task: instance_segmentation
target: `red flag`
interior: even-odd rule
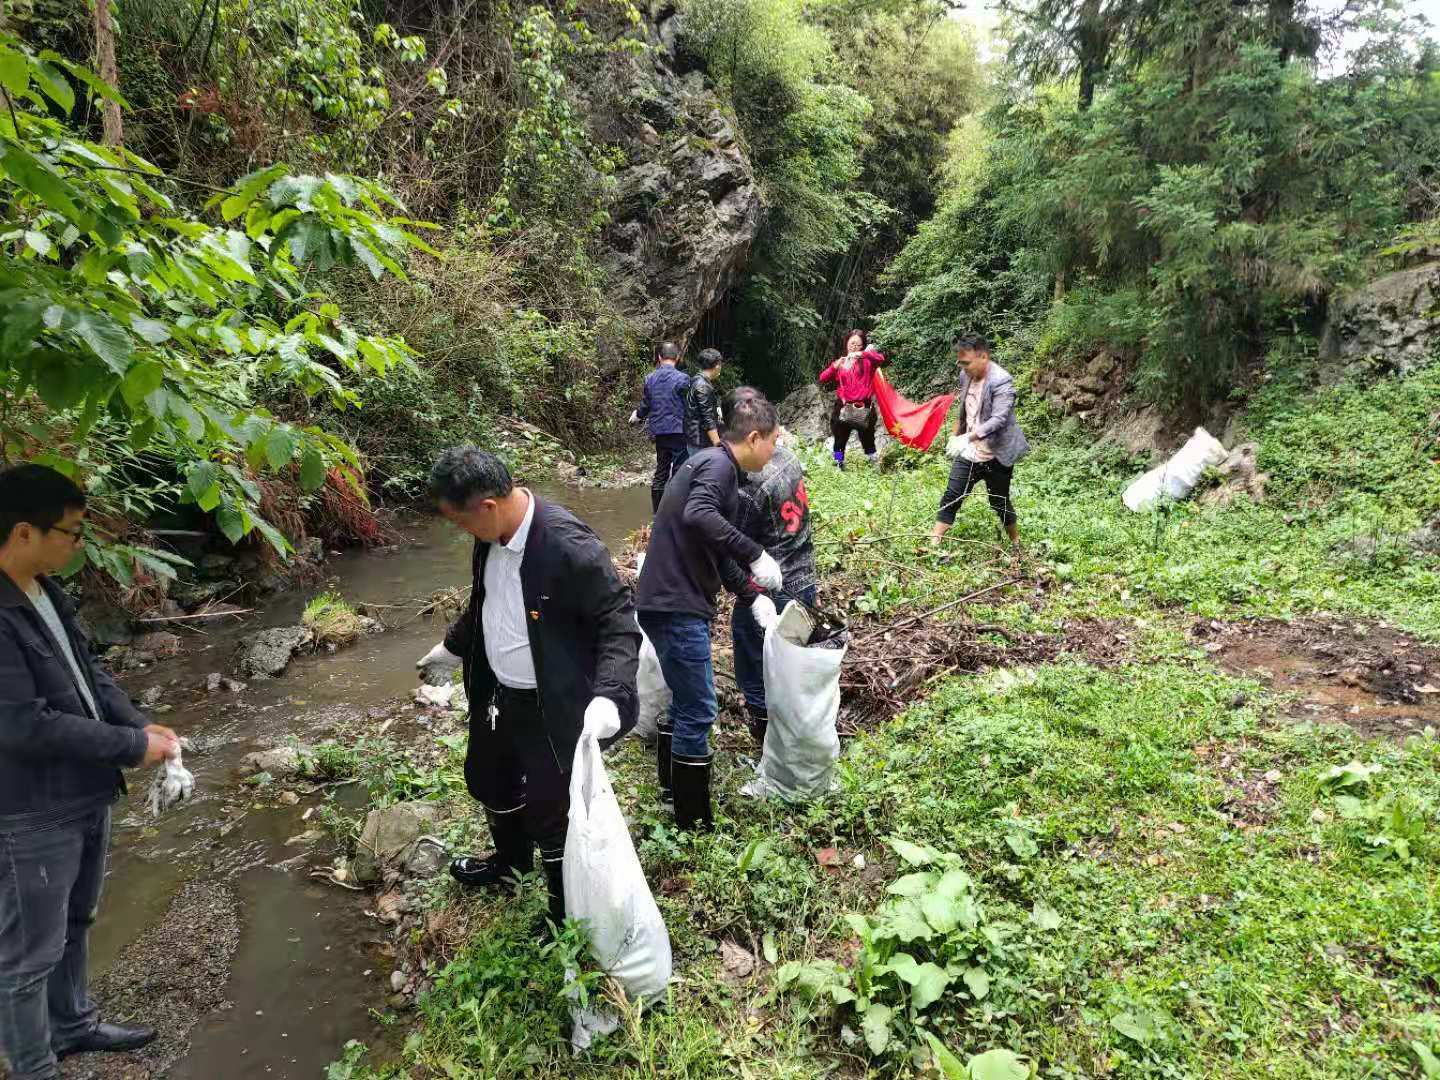
[[[874,378],[875,397],[887,431],[900,442],[923,451],[929,448],[943,424],[956,395],[944,394],[922,403],[913,403],[901,395],[890,385],[883,372],[877,371]]]

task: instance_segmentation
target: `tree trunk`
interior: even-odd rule
[[[118,91],[118,69],[116,60],[114,32],[110,9],[110,0],[93,0],[94,26],[98,76]],[[108,146],[119,146],[123,144],[123,124],[120,105],[116,102],[104,98],[102,102],[103,128],[103,143]]]

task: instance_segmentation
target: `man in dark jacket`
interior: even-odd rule
[[[121,769],[158,764],[179,750],[172,730],[148,723],[91,653],[75,621],[73,605],[50,576],[71,562],[83,543],[85,494],[63,474],[39,465],[22,465],[0,473],[0,852],[0,1044],[14,1080],[48,1080],[59,1075],[57,1060],[78,1052],[135,1050],[155,1038],[155,1029],[104,1024],[87,990],[87,941],[105,874],[111,807],[124,788]]]
[[[716,614],[715,599],[722,584],[738,596],[751,600],[763,590],[782,587],[780,566],[761,546],[738,530],[739,484],[744,472],[762,469],[772,456],[779,427],[774,407],[758,390],[740,389],[720,445],[691,455],[669,486],[653,523],[647,556],[638,580],[636,605],[640,624],[653,644],[673,700],[667,716],[662,719],[657,744],[657,775],[663,799],[673,797],[676,822],[682,828],[707,828],[711,825],[709,732],[717,713],[711,653],[710,624]]]
[[[701,370],[690,382],[685,404],[685,433],[688,450],[691,454],[720,444],[721,416],[719,393],[717,387],[723,364],[722,354],[716,349],[708,348],[699,352],[698,359]]]
[[[644,420],[655,445],[656,465],[652,481],[652,511],[657,509],[662,495],[670,479],[688,455],[685,432],[686,399],[691,379],[677,368],[681,349],[673,342],[664,342],[657,348],[655,369],[645,378],[642,403],[630,416],[632,424]]]
[[[419,667],[452,671],[463,664],[471,728],[464,772],[468,789],[485,811],[496,849],[490,857],[455,859],[450,873],[465,885],[496,886],[534,868],[534,848],[538,845],[550,898],[549,916],[558,925],[564,918],[562,867],[569,808],[569,776],[581,732],[595,735],[604,747],[634,726],[638,707],[635,685],[640,639],[629,589],[620,582],[607,550],[592,530],[568,511],[514,485],[506,466],[491,454],[469,446],[445,452],[431,471],[430,490],[444,516],[476,539],[470,605]]]
[[[778,445],[769,463],[760,471],[747,473],[740,490],[741,530],[757,542],[778,562],[783,578],[783,590],[769,594],[777,613],[794,599],[813,607],[817,598],[818,577],[811,534],[804,467],[798,457],[787,448]],[[745,699],[751,733],[758,747],[762,749],[768,724],[768,710],[763,673],[763,648],[765,628],[760,623],[770,613],[755,611],[764,605],[737,601],[731,622],[736,680]]]

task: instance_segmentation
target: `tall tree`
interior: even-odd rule
[[[115,48],[115,37],[110,0],[93,0],[93,15],[97,73],[104,82],[118,90],[119,82]],[[102,100],[103,132],[103,143],[107,146],[119,146],[123,144],[123,123],[120,102],[116,99],[105,96]]]

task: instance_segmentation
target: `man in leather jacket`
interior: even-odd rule
[[[701,351],[696,359],[702,369],[691,381],[686,397],[685,418],[685,429],[689,454],[721,444],[721,415],[720,398],[717,384],[723,364],[722,354],[716,349],[710,348]]]

